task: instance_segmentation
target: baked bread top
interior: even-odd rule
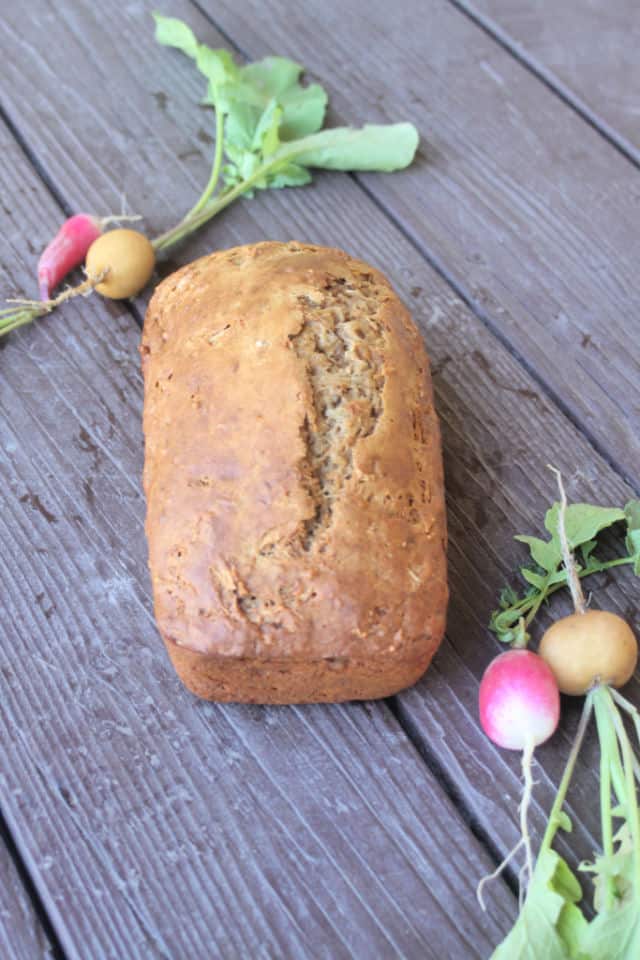
[[[157,621],[164,637],[199,653],[229,657],[297,661],[348,656],[414,658],[442,637],[446,603],[445,520],[439,430],[433,407],[428,361],[422,340],[408,313],[382,273],[338,250],[297,243],[266,242],[214,253],[178,271],[159,285],[149,306],[141,348],[145,381],[145,490],[148,502],[147,529]]]

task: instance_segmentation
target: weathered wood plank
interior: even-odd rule
[[[474,708],[478,674],[495,648],[483,625],[507,570],[515,565],[516,551],[509,537],[537,521],[552,489],[544,465],[550,458],[567,473],[572,493],[620,502],[628,492],[556,410],[540,396],[533,382],[477,321],[385,218],[376,212],[349,178],[323,176],[314,188],[264,196],[231,210],[201,238],[179,254],[183,260],[204,252],[212,242],[222,245],[264,238],[292,236],[341,245],[385,268],[412,307],[425,332],[435,363],[439,407],[442,413],[450,495],[453,597],[449,646],[416,694],[424,710],[419,733],[450,765],[449,773],[475,814],[503,848],[511,841],[516,820],[515,802],[505,808],[504,797],[517,795],[516,759],[499,755],[478,733]],[[137,6],[118,13],[122,35],[107,56],[116,58],[108,68],[113,82],[101,92],[100,113],[93,111],[90,97],[84,102],[81,122],[97,147],[95,159],[83,152],[64,121],[57,124],[54,161],[64,158],[58,182],[73,205],[86,206],[89,198],[106,209],[117,204],[117,193],[107,174],[115,165],[122,180],[126,168],[128,193],[133,203],[146,192],[151,206],[152,158],[130,148],[125,158],[111,144],[107,132],[128,121],[127,142],[169,141],[177,154],[202,148],[201,117],[192,105],[201,92],[186,63],[135,38],[144,20]],[[181,163],[164,153],[156,169],[165,194],[154,225],[159,229],[168,224],[167,206],[183,209],[207,172],[203,156],[193,154]],[[88,426],[102,437],[102,445],[139,442],[135,413],[118,411],[117,437],[108,437],[103,413]],[[130,565],[130,550],[143,562],[140,534],[120,526],[111,543],[100,541],[105,552]],[[74,8],[76,32],[98,43],[104,13],[80,4]],[[44,111],[39,117],[40,128],[33,130],[27,104],[21,126],[35,142],[47,147],[41,156],[49,163],[54,134]],[[565,748],[562,741],[544,752],[540,796],[548,797],[549,777],[557,773]],[[577,840],[590,845],[596,819],[587,805],[578,803]],[[70,41],[66,24],[67,55],[86,73],[94,69]],[[58,114],[71,126],[75,112],[61,101]],[[138,378],[127,375],[126,396],[136,395]],[[102,516],[102,524],[117,522],[113,502]],[[37,349],[39,333],[25,333],[20,340]],[[601,598],[613,604],[625,601],[611,588]],[[135,121],[118,110],[125,97]],[[177,15],[190,15],[186,3],[172,8]],[[482,794],[474,783],[476,771],[484,776]],[[193,26],[203,32],[203,22],[192,13]],[[206,35],[213,45],[221,41],[211,31]],[[31,44],[25,27],[23,54]],[[78,486],[83,471],[68,478]],[[98,511],[109,489],[96,498]],[[128,66],[143,63],[143,75]],[[56,22],[46,23],[55,40]],[[92,167],[103,161],[103,173]],[[128,355],[120,343],[122,361]]]
[[[35,911],[7,847],[1,843],[0,848],[0,956],[5,960],[44,960],[53,956],[50,944]]]
[[[421,131],[423,144],[419,161],[401,175],[361,177],[370,192],[473,304],[476,311],[508,344],[630,479],[638,475],[640,457],[637,426],[640,415],[640,357],[629,347],[640,304],[637,264],[640,251],[636,212],[640,191],[637,169],[465,15],[444,0],[430,2],[427,16],[412,0],[401,0],[390,9],[385,0],[368,3],[334,1],[289,6],[275,1],[219,2],[201,5],[253,57],[277,50],[297,58],[328,83],[339,120],[412,119]]]
[[[551,5],[543,0],[455,0],[462,8],[466,9],[545,78],[640,162],[640,73],[637,52],[640,47],[640,9],[634,0],[609,0],[605,3],[592,0],[562,0]]]
[[[141,493],[140,381],[136,353],[138,330],[123,308],[94,300],[68,306],[64,313],[4,341],[0,355],[0,573],[4,587],[0,616],[0,668],[4,681],[0,712],[0,793],[46,909],[69,958],[229,957],[484,956],[508,925],[515,902],[505,886],[493,914],[482,916],[474,900],[475,881],[491,864],[384,704],[298,709],[225,708],[195,701],[179,684],[167,662],[153,624],[146,571]],[[17,289],[28,283],[33,260],[22,237],[40,249],[60,215],[4,130],[0,134],[2,195],[13,198],[0,235],[0,262],[8,265]]]

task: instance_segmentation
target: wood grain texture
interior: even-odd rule
[[[5,846],[0,845],[0,956],[5,960],[50,960],[53,956],[50,945],[9,852]]]
[[[461,0],[460,4],[523,57],[564,95],[572,99],[640,162],[640,69],[637,52],[640,47],[640,6],[633,0],[560,0],[551,6],[545,0]]]
[[[299,711],[229,709],[187,704],[170,676],[149,621],[137,477],[140,468],[139,381],[130,330],[117,310],[109,328],[105,307],[87,345],[80,341],[90,307],[85,303],[12,340],[11,349],[23,356],[5,406],[20,404],[20,436],[29,435],[33,451],[15,445],[10,474],[22,497],[27,482],[32,494],[22,509],[39,523],[36,546],[57,553],[64,565],[53,568],[31,546],[29,521],[21,536],[16,578],[42,584],[44,610],[34,609],[20,644],[31,651],[33,617],[38,625],[36,653],[43,661],[24,695],[20,665],[13,679],[24,711],[42,691],[48,705],[61,686],[69,695],[54,738],[63,745],[60,757],[43,730],[28,744],[36,764],[47,756],[45,787],[26,770],[24,782],[54,797],[62,824],[52,832],[41,807],[19,810],[24,840],[35,853],[55,844],[58,868],[47,884],[64,883],[61,898],[78,895],[97,878],[100,895],[87,909],[103,943],[123,944],[129,925],[142,944],[146,929],[165,938],[172,920],[154,902],[164,885],[189,890],[191,946],[206,927],[197,883],[211,871],[229,904],[241,879],[219,880],[217,861],[242,864],[251,930],[263,935],[269,910],[282,941],[297,946],[300,924],[321,941],[326,928],[313,908],[307,881],[319,889],[319,909],[334,915],[322,851],[307,838],[313,856],[291,869],[304,894],[291,914],[268,897],[288,882],[274,868],[287,844],[288,797],[302,812],[305,834],[311,825],[337,864],[338,927],[354,949],[369,945],[370,916],[342,878],[354,861],[353,847],[335,820],[336,796],[352,815],[344,827],[360,838],[361,803],[332,779],[332,763],[360,778],[361,768],[349,751],[361,743],[370,764],[380,765],[378,722],[390,723],[388,713],[364,708]],[[439,408],[443,422],[450,509],[452,601],[448,643],[422,684],[399,704],[426,751],[446,766],[446,776],[496,843],[504,850],[514,836],[518,787],[517,758],[498,754],[478,732],[475,714],[478,675],[496,648],[484,626],[498,589],[521,555],[510,537],[517,530],[533,530],[554,491],[544,464],[550,459],[564,470],[571,495],[620,503],[629,493],[513,359],[347,176],[321,176],[313,187],[261,196],[230,210],[177,255],[183,262],[210,248],[271,237],[337,244],[385,269],[413,310],[432,353]],[[114,208],[123,182],[133,207],[151,211],[151,227],[160,230],[188,205],[206,175],[206,116],[193,106],[202,90],[185,60],[144,40],[145,7],[135,3],[117,12],[76,3],[71,21],[55,19],[48,5],[37,4],[36,30],[29,18],[13,29],[29,68],[19,126],[71,206]],[[38,89],[62,67],[58,48],[64,39],[66,60],[90,79],[96,69],[109,76],[95,107],[90,84],[70,102],[64,84],[54,120],[38,101]],[[422,894],[374,829],[362,856],[378,870],[388,854],[408,903],[421,905]],[[402,831],[401,850],[413,829],[397,811],[400,796],[376,783],[380,830]],[[541,752],[538,799],[545,800],[565,754],[571,717],[556,744]],[[577,796],[575,845],[588,855],[596,826],[594,812]],[[222,42],[186,3],[175,3],[171,12],[188,18],[213,46]],[[215,904],[206,915],[216,920],[221,944],[243,945],[225,925],[224,905]],[[601,602],[622,608],[632,602],[620,587],[610,586],[597,595]],[[120,887],[114,940],[104,904],[113,883]],[[476,928],[472,887],[450,884]],[[401,791],[412,797],[412,766],[400,752]],[[75,811],[55,793],[57,783],[81,792]],[[259,839],[247,840],[245,823],[257,803],[274,814],[250,819]],[[47,524],[35,506],[39,501],[52,516],[82,517],[81,521]],[[204,793],[213,805],[213,827],[199,840],[195,825],[209,824]],[[330,744],[332,751],[310,786],[306,776]],[[112,45],[104,45],[104,17],[113,23]],[[100,64],[91,61],[91,44],[103,44]],[[590,792],[594,775],[588,765],[580,782]],[[432,919],[431,940],[449,932]],[[358,874],[368,903],[371,876]],[[416,833],[428,856],[434,838]],[[173,744],[188,766],[179,775]],[[491,906],[503,924],[500,892]],[[194,809],[187,803],[194,780],[197,799]],[[50,612],[51,602],[62,608],[62,621]],[[177,862],[175,878],[167,879],[172,858]],[[14,584],[12,604],[24,604]],[[29,281],[16,273],[14,290]],[[478,867],[464,867],[475,881]],[[434,806],[429,823],[443,814]],[[229,783],[225,763],[235,772]]]
[[[507,928],[516,904],[505,886],[491,914],[482,915],[474,898],[475,882],[491,863],[383,703],[300,709],[226,708],[194,700],[178,683],[162,650],[151,615],[139,480],[141,468],[141,387],[137,359],[138,329],[123,308],[94,298],[4,341],[0,353],[0,573],[4,587],[0,616],[0,666],[4,690],[0,706],[0,794],[10,825],[68,958],[281,957],[484,957]],[[9,266],[16,289],[28,284],[34,262],[24,238],[38,250],[53,231],[60,215],[4,130],[0,131],[0,191],[11,199],[0,236],[0,262]]]
[[[390,9],[385,0],[372,0],[363,16],[360,2],[312,0],[302,5],[250,0],[240,4],[225,0],[201,5],[253,57],[277,50],[301,61],[329,86],[338,121],[411,119],[421,131],[422,145],[418,161],[407,171],[387,177],[368,175],[361,178],[367,189],[474,305],[474,309],[586,430],[634,483],[640,467],[640,360],[629,339],[640,308],[638,207],[640,184],[636,168],[465,15],[444,0],[432,0],[427,15],[417,15],[413,0],[401,0]]]

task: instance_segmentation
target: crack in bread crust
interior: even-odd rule
[[[372,434],[383,411],[382,395],[385,378],[382,372],[382,357],[385,345],[383,327],[379,317],[378,289],[370,275],[363,275],[357,288],[343,278],[328,278],[322,300],[318,302],[308,297],[298,297],[298,303],[304,316],[300,331],[290,337],[291,347],[305,364],[311,389],[313,407],[305,417],[301,431],[307,453],[302,465],[304,484],[315,505],[315,513],[304,525],[302,544],[306,552],[312,549],[317,532],[330,526],[334,504],[344,484],[352,475],[353,447],[358,440]]]
[[[301,428],[306,454],[300,465],[303,485],[315,505],[314,514],[301,526],[300,545],[306,553],[312,550],[318,533],[330,526],[334,507],[341,490],[352,474],[354,444],[372,434],[383,411],[383,393],[385,378],[382,370],[385,345],[384,330],[380,318],[380,290],[369,273],[358,278],[358,286],[341,277],[327,277],[321,299],[315,300],[307,296],[298,296],[298,305],[302,313],[302,324],[298,332],[289,336],[290,346],[304,365],[311,390],[312,406],[306,414]],[[275,600],[238,591],[236,605],[250,622],[259,626],[266,624],[283,628],[279,613],[284,609],[294,612],[283,596]]]

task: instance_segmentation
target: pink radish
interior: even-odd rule
[[[524,846],[525,861],[521,891],[521,895],[533,873],[533,856],[527,822],[527,815],[533,787],[532,770],[534,748],[544,742],[555,732],[559,721],[560,699],[557,683],[550,668],[540,656],[525,649],[513,649],[496,657],[487,667],[481,681],[479,695],[479,711],[482,728],[489,738],[503,748],[522,751],[522,768],[524,785],[520,808],[520,841],[492,874],[482,880],[478,886],[477,895],[484,909],[482,891],[485,883],[499,874],[519,849]]]
[[[554,733],[559,719],[560,701],[557,683],[549,666],[535,653],[521,648],[503,653],[493,660],[486,670],[481,681],[479,696],[480,722],[487,736],[501,747],[514,750],[524,750],[530,742],[533,747],[543,743]]]
[[[46,247],[40,258],[38,266],[38,277],[40,296],[43,301],[49,300],[52,292],[68,273],[83,262],[90,246],[101,234],[104,222],[89,214],[81,213],[67,219],[54,238]]]

